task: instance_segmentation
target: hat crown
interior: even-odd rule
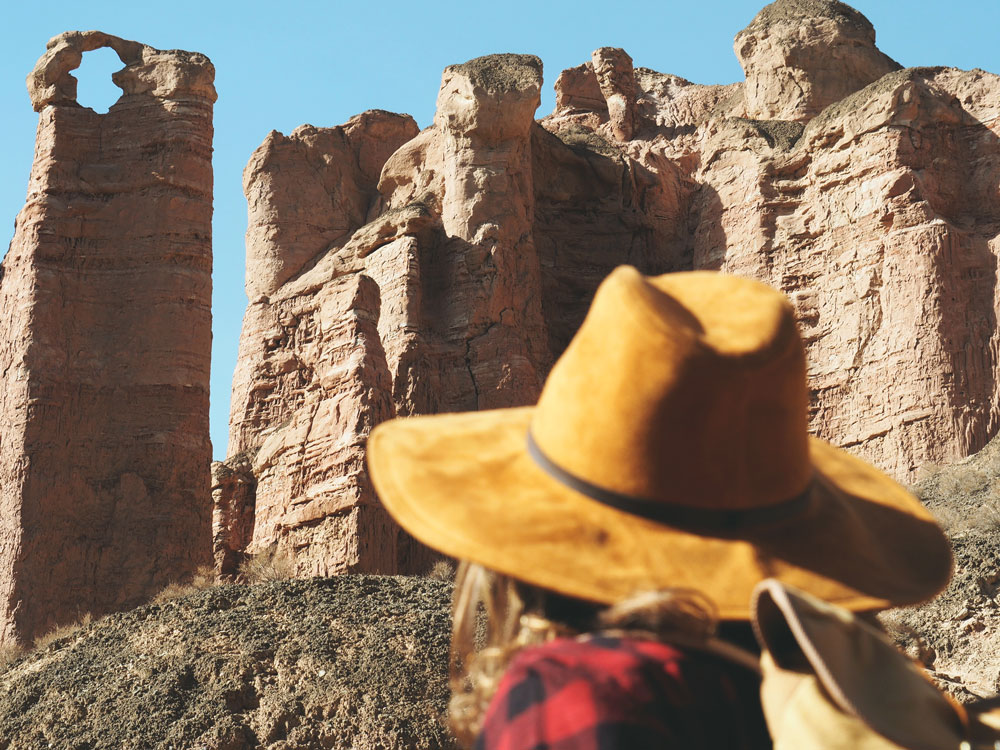
[[[546,381],[531,426],[531,437],[545,458],[565,472],[600,489],[625,496],[684,507],[725,511],[759,509],[786,501],[803,491],[813,473],[809,456],[805,356],[791,306],[782,294],[758,282],[710,272],[681,273],[649,278],[628,267],[620,267],[600,286],[584,323]]]

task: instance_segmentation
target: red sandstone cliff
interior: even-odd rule
[[[0,270],[0,370],[4,373],[0,398],[0,642],[25,641],[85,612],[97,615],[141,603],[153,593],[211,560],[210,537],[208,404],[211,330],[212,105],[215,100],[213,65],[202,54],[162,51],[97,32],[69,32],[54,38],[28,78],[29,93],[40,118],[27,200],[17,219],[14,240]],[[85,52],[103,47],[113,48],[125,66],[113,76],[124,96],[103,116],[76,104],[76,81],[70,74]]]
[[[386,523],[364,474],[363,443],[370,426],[390,416],[530,403],[546,371],[579,324],[599,281],[615,266],[627,262],[648,273],[709,267],[763,279],[792,295],[809,348],[814,431],[906,480],[924,462],[948,462],[976,451],[997,431],[997,252],[1000,248],[1000,77],[980,71],[903,69],[877,49],[873,27],[860,13],[835,0],[776,0],[735,38],[746,82],[708,87],[636,66],[624,50],[602,47],[587,62],[558,76],[556,112],[535,122],[542,64],[530,56],[492,55],[445,69],[433,126],[418,134],[411,120],[369,112],[334,130],[299,129],[288,139],[273,133],[253,157],[244,177],[250,208],[247,310],[233,395],[229,453],[243,461],[238,534],[217,513],[217,560],[245,541],[250,552],[274,547],[295,554],[300,573],[348,570],[414,570],[427,559]],[[265,165],[311,161],[337,173],[292,194]],[[219,508],[232,508],[232,474],[217,466]],[[381,126],[382,151],[360,135]]]

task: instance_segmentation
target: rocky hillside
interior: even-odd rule
[[[447,705],[447,657],[450,634],[450,584],[431,579],[361,576],[224,586],[108,617],[62,637],[6,666],[0,674],[0,750],[120,750],[124,748],[225,750],[315,748],[354,748],[358,750],[446,750],[455,746],[442,721]]]
[[[1000,439],[994,439],[986,448],[967,460],[946,468],[929,469],[913,489],[939,519],[951,538],[955,557],[955,574],[949,587],[934,601],[922,607],[896,610],[885,615],[883,620],[900,645],[931,670],[939,685],[962,699],[993,697],[1000,693]]]
[[[0,750],[157,748],[228,750],[353,747],[357,750],[447,750],[456,746],[442,723],[447,703],[447,654],[450,631],[450,584],[428,578],[346,575],[333,578],[219,586],[111,616],[55,638],[41,648],[0,668]],[[889,631],[913,657],[923,661],[940,685],[964,701],[995,695],[1000,685],[1000,443],[996,440],[976,457],[925,477],[915,488],[949,529],[958,563],[953,583],[938,599],[921,607],[889,612],[882,617]]]

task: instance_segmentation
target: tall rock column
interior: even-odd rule
[[[211,328],[212,109],[215,98],[213,65],[203,54],[164,51],[97,32],[69,32],[54,38],[28,78],[28,90],[40,120],[26,204],[20,213],[0,281],[0,425],[0,643],[24,642],[87,611],[96,615],[137,604],[168,583],[211,561],[210,447],[208,413]],[[125,65],[112,78],[125,93],[106,115],[76,104],[76,81],[70,74],[87,50],[112,47]]]
[[[394,416],[391,376],[379,332],[383,298],[379,285],[366,275],[351,240],[379,199],[375,186],[386,158],[419,132],[413,118],[372,109],[333,129],[304,125],[287,136],[273,131],[252,155],[243,175],[248,211],[246,290],[250,301],[245,314],[232,393],[228,460],[215,466],[215,544],[218,570],[232,575],[245,555],[269,554],[286,559],[295,575],[329,575],[347,572],[398,572],[397,527],[377,502],[364,467],[364,441],[374,424]]]
[[[420,246],[421,331],[426,350],[432,354],[434,372],[422,375],[434,397],[411,399],[421,404],[420,411],[451,411],[533,404],[550,361],[545,324],[542,316],[540,266],[533,236],[534,194],[532,167],[532,133],[542,80],[542,61],[531,55],[488,55],[444,69],[433,126],[395,153],[384,166],[379,188],[396,211],[416,202],[430,206],[431,213],[439,213],[442,236]]]
[[[637,90],[632,58],[623,50],[618,48],[605,47],[594,51],[592,55],[592,66],[609,113],[610,132],[616,141],[626,141],[631,140],[637,128],[636,102]]]

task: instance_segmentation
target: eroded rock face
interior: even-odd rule
[[[402,395],[404,413],[489,408],[528,404],[537,397],[549,360],[540,298],[541,276],[532,230],[534,206],[531,139],[542,79],[541,61],[528,55],[494,55],[451,66],[444,71],[433,126],[395,153],[385,165],[379,185],[390,209],[402,210],[415,203],[425,205],[435,217],[436,237],[418,244],[419,280],[411,289],[421,297],[420,318],[397,321],[421,330],[423,341],[418,345],[427,364],[410,375],[397,370],[395,375],[415,381],[410,393]],[[401,264],[384,248],[372,263],[391,262],[394,275]],[[383,273],[374,278],[388,280]]]
[[[256,483],[251,464],[245,455],[239,454],[221,462],[213,462],[211,466],[212,478],[211,486],[213,510],[212,526],[213,532],[213,553],[215,570],[225,579],[231,579],[238,573],[247,549],[252,541],[255,517]]]
[[[530,403],[537,395],[548,360],[547,338],[542,319],[538,257],[532,240],[531,139],[541,80],[541,62],[529,56],[500,56],[446,69],[434,125],[419,135],[397,130],[405,146],[378,154],[370,174],[382,173],[378,184],[340,179],[335,184],[352,186],[351,195],[338,201],[362,207],[339,225],[346,212],[316,212],[313,225],[348,226],[350,231],[318,249],[291,244],[286,256],[296,258],[302,273],[250,305],[245,321],[232,408],[230,453],[246,452],[251,458],[257,485],[254,532],[250,550],[292,551],[299,573],[414,570],[428,567],[432,556],[399,532],[378,505],[365,473],[363,447],[369,430],[380,421],[401,414]],[[286,199],[253,160],[247,171],[247,192],[281,213]],[[350,170],[358,161],[353,157],[332,162],[330,170]],[[247,257],[274,256],[272,247],[253,247]],[[279,136],[272,135],[258,153],[270,150]],[[377,112],[370,122],[397,116]],[[377,218],[365,225],[366,212]],[[258,282],[248,275],[248,289]]]
[[[14,239],[3,263],[0,284],[0,368],[5,374],[0,392],[0,642],[23,642],[84,613],[100,614],[139,603],[167,584],[211,562],[208,407],[211,330],[212,105],[215,99],[213,66],[203,54],[159,50],[97,32],[70,32],[53,38],[27,81],[33,105],[41,115],[26,204],[17,218]],[[102,47],[115,49],[125,66],[112,77],[125,93],[103,116],[76,104],[74,70],[85,52]]]
[[[746,75],[745,92],[745,116],[751,119],[807,121],[827,107],[901,66],[875,47],[875,29],[861,13],[837,0],[775,0],[761,11],[746,29],[737,34],[733,47]]]
[[[630,58],[618,49],[594,53],[602,83],[593,74],[591,93],[606,90],[614,114],[600,133],[578,128],[570,116],[550,133],[534,121],[542,81],[540,60],[525,55],[493,55],[449,67],[444,72],[433,125],[398,148],[383,165],[376,193],[365,194],[370,221],[304,264],[304,271],[248,308],[235,383],[229,452],[250,454],[257,483],[255,527],[250,552],[274,548],[291,551],[299,572],[424,570],[434,558],[384,518],[364,474],[363,443],[372,425],[393,416],[533,404],[548,368],[572,335],[602,277],[625,261],[652,273],[678,269],[690,264],[685,217],[691,192],[676,166],[653,156],[644,165],[606,140],[631,138],[636,90]],[[287,201],[257,167],[258,156],[279,138],[272,134],[246,171],[252,216],[256,206]],[[316,418],[309,402],[317,388],[338,404],[334,418]],[[322,532],[323,519],[345,518],[356,510],[371,514],[330,533]],[[331,320],[339,315],[351,325],[312,323],[317,307]],[[274,252],[263,243],[248,250],[248,258],[266,257]],[[353,538],[372,551],[367,557],[345,545]],[[349,157],[333,170],[354,163]]]
[[[948,463],[979,450],[997,430],[996,256],[1000,231],[1000,165],[995,117],[1000,105],[1000,78],[985,73],[938,70],[905,70],[890,74],[813,118],[792,148],[771,147],[763,135],[737,120],[706,125],[704,167],[697,176],[704,186],[695,208],[700,230],[695,240],[694,265],[760,278],[788,293],[798,307],[800,323],[809,347],[813,430],[906,480],[925,462]],[[964,108],[954,92],[979,89],[975,104]],[[735,140],[750,144],[750,148],[732,149]]]
[[[261,443],[251,451],[255,490],[255,513],[250,552],[266,551],[294,560],[295,570],[302,575],[329,575],[350,571],[392,570],[398,566],[394,526],[376,502],[364,466],[364,440],[373,425],[392,416],[391,383],[377,327],[380,300],[378,286],[364,273],[351,273],[320,286],[315,293],[276,299],[267,308],[270,324],[256,359],[260,368],[250,398],[289,399],[282,420],[260,431]]]
[[[445,69],[434,124],[387,155],[375,191],[366,192],[367,222],[342,235],[248,311],[234,391],[230,452],[252,455],[254,477],[314,477],[294,486],[257,487],[257,507],[274,506],[258,518],[252,546],[284,545],[341,570],[341,546],[309,534],[318,515],[296,520],[293,508],[376,507],[359,459],[369,426],[391,416],[531,404],[549,367],[580,324],[598,284],[616,266],[627,262],[650,274],[707,267],[761,279],[787,292],[796,304],[809,351],[813,431],[906,481],[925,462],[947,463],[979,449],[997,431],[997,253],[1000,234],[1000,79],[988,73],[938,69],[903,70],[876,49],[871,24],[853,9],[832,0],[780,0],[766,7],[736,41],[748,80],[726,86],[704,86],[637,66],[622,49],[603,48],[556,79],[556,111],[534,122],[542,71],[537,58],[496,54]],[[377,517],[372,528],[388,552],[374,561],[415,571],[429,559]],[[329,368],[325,399],[343,399],[334,429],[302,417],[319,369]],[[308,325],[324,334],[299,333],[299,312],[324,305],[342,325]],[[247,192],[277,206],[283,195],[255,177]],[[288,462],[274,463],[273,447],[281,445]]]
[[[288,136],[272,131],[251,158],[244,172],[244,188],[248,202],[246,290],[250,301],[271,294],[302,269],[304,265],[333,243],[344,238],[365,223],[382,165],[397,148],[417,134],[418,128],[411,117],[378,111],[369,111],[353,118],[343,126],[332,128],[299,127]]]
[[[245,554],[267,553],[289,559],[301,575],[397,569],[409,553],[409,537],[395,539],[396,529],[376,502],[364,469],[363,443],[372,425],[395,415],[390,374],[379,330],[383,294],[365,270],[364,254],[392,240],[399,226],[419,225],[422,217],[412,214],[374,222],[352,240],[370,212],[379,215],[382,198],[375,188],[384,162],[392,152],[419,132],[413,118],[372,110],[337,128],[300,127],[288,137],[272,132],[251,159],[243,177],[249,206],[247,293],[251,300],[245,315],[231,406],[229,458],[216,474],[240,479],[216,482],[215,509],[216,562],[228,574]]]

